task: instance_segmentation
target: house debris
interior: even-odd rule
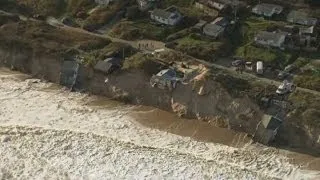
[[[122,66],[122,62],[120,58],[114,57],[110,57],[112,58],[107,58],[107,59],[103,61],[99,61],[94,67],[94,70],[101,72],[105,74],[109,74],[115,71],[116,70],[120,69]]]
[[[287,21],[293,23],[302,25],[311,26],[316,26],[318,22],[317,18],[309,17],[308,18],[308,14],[304,12],[298,11],[292,11],[288,14],[287,19]]]
[[[164,10],[162,9],[156,9],[151,12],[151,19],[152,19],[160,23],[168,25],[172,25],[173,26],[178,24],[183,18],[183,17],[176,7],[172,6]]]
[[[171,91],[176,88],[177,83],[180,82],[180,78],[178,78],[176,73],[174,70],[170,69],[166,69],[161,71],[157,74],[152,76],[150,80],[150,83],[152,87],[158,87],[159,89],[163,89],[163,90],[167,89],[170,91]]]
[[[263,3],[257,5],[252,9],[252,13],[256,14],[257,15],[268,17],[273,17],[273,16],[281,14],[283,10],[283,7],[279,5]]]
[[[254,39],[255,43],[258,45],[260,45],[268,47],[274,47],[282,49],[284,49],[284,45],[287,33],[280,33],[272,32],[262,31],[258,33]]]
[[[255,134],[254,133],[253,140],[267,145],[268,144],[275,139],[275,137],[277,134],[278,130],[282,123],[282,120],[273,116],[268,115],[264,115],[262,118],[262,120],[258,123]]]

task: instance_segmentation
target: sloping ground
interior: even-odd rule
[[[19,21],[21,22],[6,24],[0,27],[1,41],[2,39],[1,45],[6,46],[10,44],[14,44],[16,46],[22,45],[24,48],[28,47],[32,48],[36,50],[44,50],[40,48],[44,48],[53,52],[59,52],[73,48],[79,48],[85,50],[98,49],[103,47],[107,45],[111,42],[106,38],[100,38],[96,36],[92,36],[80,32],[72,31],[51,26],[43,22],[23,21]]]
[[[242,148],[235,148],[213,143],[198,142],[188,138],[174,135],[163,132],[142,127],[129,116],[130,112],[135,112],[132,106],[110,104],[102,107],[97,107],[84,105],[91,101],[87,94],[73,93],[52,87],[52,84],[40,82],[33,80],[20,80],[19,76],[10,75],[0,75],[0,110],[2,114],[0,118],[0,161],[0,177],[4,179],[38,179],[58,178],[65,179],[103,179],[107,177],[115,179],[133,179],[137,178],[154,179],[275,179],[310,179],[319,177],[319,172],[305,171],[289,163],[289,159],[281,154],[275,148],[257,147],[249,145]]]
[[[135,70],[128,70],[116,73],[109,77],[107,82],[104,75],[96,73],[91,69],[87,68],[84,74],[84,85],[90,92],[129,101],[138,104],[143,104],[161,108],[170,111],[183,111],[178,113],[190,117],[196,117],[210,121],[216,121],[220,123],[225,127],[229,127],[252,134],[263,113],[257,104],[259,97],[254,95],[263,93],[265,88],[263,84],[252,84],[247,81],[237,79],[227,75],[219,75],[217,70],[215,75],[199,86],[194,87],[192,83],[179,85],[172,93],[154,88],[149,85],[150,76],[143,72],[138,68]],[[103,48],[109,41],[105,39],[79,32],[69,31],[64,29],[54,28],[42,23],[32,22],[20,22],[11,24],[3,25],[0,29],[1,41],[0,62],[10,67],[14,67],[19,70],[30,73],[38,77],[44,78],[57,83],[59,82],[62,57],[60,53],[72,48],[83,45],[89,48],[81,48],[85,51],[91,51],[95,49]],[[295,105],[291,111],[300,114],[307,112],[302,122],[300,116],[291,116],[285,123],[283,142],[301,147],[306,145],[311,148],[317,148],[319,145],[319,135],[316,133],[319,128],[316,119],[319,110],[318,105],[320,101],[312,101],[315,99],[312,95],[307,103],[299,105],[299,100],[294,101]],[[199,93],[201,86],[204,90],[204,96],[200,96]],[[293,97],[299,97],[294,94]]]

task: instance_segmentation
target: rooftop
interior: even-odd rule
[[[152,14],[155,16],[161,17],[167,19],[171,16],[171,12],[165,11],[167,10],[160,9],[156,9],[154,10],[153,10]]]
[[[272,32],[263,31],[259,32],[256,36],[256,39],[259,40],[265,40],[263,41],[271,40],[276,42],[284,38],[285,38],[285,36],[289,33],[283,32],[276,32],[278,33]]]
[[[210,23],[210,24],[205,25],[204,30],[203,28],[204,33],[210,36],[212,36],[216,37],[221,33],[224,31],[224,27],[214,24]]]
[[[282,124],[282,120],[279,119],[275,117],[268,115],[264,115],[262,119],[262,123],[264,127],[265,128],[271,130],[275,130]]]
[[[255,6],[252,10],[253,13],[254,11],[254,13],[263,15],[268,16],[272,16],[274,14],[279,14],[283,11],[283,7],[279,5],[273,4],[261,3],[263,4],[259,4]]]
[[[203,20],[200,20],[194,27],[199,29],[203,27],[207,22]]]

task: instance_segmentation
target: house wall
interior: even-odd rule
[[[156,16],[152,14],[151,16],[151,20],[152,19],[158,22],[169,25],[169,20],[167,19],[161,18],[163,17]]]

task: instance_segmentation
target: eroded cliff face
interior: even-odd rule
[[[92,68],[84,68],[81,84],[86,91],[90,93],[101,95],[120,100],[127,101],[131,103],[157,107],[164,110],[173,112],[181,116],[191,118],[195,118],[209,122],[209,124],[222,127],[229,128],[251,134],[254,134],[257,125],[264,113],[260,110],[259,106],[248,97],[235,98],[230,95],[227,90],[222,87],[221,84],[213,80],[205,81],[192,80],[187,83],[179,83],[176,88],[171,92],[152,87],[149,82],[150,78],[142,71],[137,70],[127,71],[120,71],[108,76],[93,71]],[[44,52],[36,52],[32,49],[14,48],[0,48],[0,64],[23,72],[31,74],[38,78],[42,78],[57,83],[60,81],[60,77],[62,57]],[[319,147],[319,134],[316,128],[310,127],[300,127],[296,126],[289,121],[286,121],[278,138],[287,145],[291,145],[294,147],[301,147],[306,146],[315,149]]]
[[[107,77],[100,73],[95,72],[90,68],[85,68],[83,74],[83,88],[93,93],[110,97],[122,100],[126,100],[136,104],[140,104],[158,107],[165,110],[174,112],[182,116],[192,118],[196,118],[212,122],[219,121],[219,126],[228,127],[252,133],[256,125],[261,118],[262,114],[257,105],[248,98],[235,99],[230,96],[225,89],[223,89],[219,83],[212,81],[202,82],[198,85],[194,82],[190,81],[189,83],[185,84],[180,83],[172,92],[151,87],[149,82],[150,78],[141,71],[137,70],[117,72]],[[8,67],[24,72],[29,73],[37,77],[42,78],[59,84],[62,58],[61,57],[43,53],[37,53],[29,49],[14,48],[10,50],[6,49],[0,49],[0,62]],[[202,86],[204,93],[199,96],[199,91]]]

